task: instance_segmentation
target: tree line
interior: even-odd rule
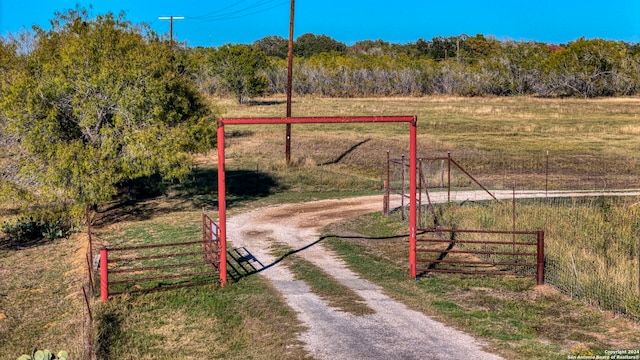
[[[158,175],[165,179],[182,179],[191,172],[190,153],[208,151],[216,145],[216,109],[206,95],[233,96],[241,103],[252,97],[286,93],[288,41],[280,37],[269,36],[249,44],[228,44],[213,48],[185,48],[153,32],[147,25],[130,23],[123,14],[90,15],[87,9],[78,7],[55,15],[48,30],[39,28],[0,38],[0,198],[23,199],[31,208],[47,203],[75,215],[87,206],[107,203],[133,180]],[[324,35],[303,34],[294,41],[293,90],[295,94],[346,97],[369,96],[421,96],[433,94],[450,94],[468,96],[502,95],[575,96],[583,97],[637,95],[640,82],[640,49],[638,45],[615,41],[578,39],[568,44],[552,45],[534,42],[499,41],[482,35],[432,38],[402,45],[376,40],[361,41],[349,46]]]
[[[323,35],[303,34],[294,41],[293,92],[298,95],[315,95],[339,97],[382,96],[421,96],[438,94],[468,96],[500,96],[531,95],[549,97],[592,97],[637,95],[640,89],[640,45],[608,40],[581,38],[567,44],[556,45],[537,42],[502,41],[481,35],[469,36],[441,37],[404,44],[394,44],[379,40],[360,41],[350,46]],[[249,45],[239,44],[227,44],[218,48],[197,48],[184,50],[192,75],[203,91],[220,96],[234,94],[239,101],[257,95],[286,93],[288,40],[275,36],[268,36]],[[242,59],[240,54],[250,54],[251,62]],[[226,71],[230,66],[236,69],[235,75]],[[244,78],[245,88],[236,86]],[[244,69],[244,76],[237,75],[238,69]]]

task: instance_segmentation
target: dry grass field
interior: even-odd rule
[[[293,116],[382,115],[418,115],[419,157],[445,156],[448,152],[487,187],[507,189],[595,189],[640,188],[640,98],[596,99],[547,99],[528,97],[498,98],[464,98],[452,97],[337,99],[307,97],[294,100]],[[260,277],[249,277],[222,291],[213,286],[185,290],[117,298],[104,305],[95,301],[97,351],[100,359],[175,358],[200,358],[211,354],[187,339],[198,337],[215,344],[213,358],[302,358],[306,355],[293,335],[301,329],[274,289]],[[284,126],[227,126],[227,160],[230,212],[276,203],[381,192],[387,151],[397,157],[408,152],[408,130],[406,124],[293,125],[292,142],[292,166],[287,167],[284,160]],[[525,284],[510,281],[486,284],[483,280],[431,279],[419,284],[407,280],[403,269],[391,266],[380,280],[396,297],[427,313],[480,337],[495,340],[492,346],[512,358],[565,358],[572,348],[585,344],[594,348],[628,347],[640,340],[639,324],[622,316],[587,306],[555,292],[540,294]],[[82,353],[83,300],[79,291],[84,274],[78,256],[85,239],[78,233],[72,237],[27,248],[7,247],[0,239],[0,352],[11,359],[36,347]],[[215,209],[215,151],[200,157],[191,177],[181,184],[168,184],[159,195],[104,209],[96,233],[100,242],[124,244],[132,238],[156,241],[197,234],[200,209]],[[283,117],[286,111],[284,97],[257,99],[249,105],[236,105],[233,99],[215,99],[224,117]],[[350,244],[336,244],[348,256],[367,250],[367,255],[384,256],[385,247],[352,248]],[[0,221],[15,216],[17,204],[10,198],[0,205]],[[344,231],[382,231],[378,226],[387,220],[363,220],[378,224],[374,229],[362,230],[361,222]],[[363,272],[372,273],[370,266],[383,266],[384,261],[359,264]],[[520,325],[538,317],[535,328]],[[504,285],[503,292],[486,291]]]
[[[431,97],[417,98],[330,99],[324,98],[298,98],[292,103],[293,116],[380,115],[418,115],[419,157],[446,156],[448,151],[467,169],[489,186],[495,188],[512,188],[514,183],[519,188],[542,188],[546,181],[550,189],[587,189],[640,188],[638,172],[640,161],[640,145],[638,141],[640,112],[640,98],[600,99],[545,99],[529,97],[499,98],[476,98]],[[407,128],[401,124],[350,124],[346,125],[297,125],[292,127],[292,159],[295,164],[316,166],[333,160],[353,146],[358,146],[340,161],[349,171],[373,179],[378,179],[388,150],[397,157],[408,152]],[[265,136],[251,137],[261,142],[243,143],[242,149],[231,148],[230,152],[241,160],[243,152],[259,166],[275,166],[284,162],[284,127],[257,125],[237,127],[238,133],[259,132]],[[266,99],[254,102],[252,106],[239,106],[228,100],[219,100],[224,117],[281,117],[286,113],[284,99]]]

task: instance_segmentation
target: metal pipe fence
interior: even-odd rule
[[[544,231],[503,231],[481,230],[433,229],[418,229],[426,236],[420,236],[417,240],[418,245],[416,252],[421,255],[415,260],[420,266],[416,269],[424,274],[432,272],[457,273],[480,275],[505,275],[528,276],[536,277],[537,284],[541,285],[545,283],[544,266]],[[462,234],[469,236],[464,239],[456,238]],[[516,236],[524,238],[516,240]]]
[[[217,226],[207,215],[203,214],[202,227],[203,239],[197,241],[118,247],[103,247],[100,251],[100,296],[102,301],[107,301],[110,295],[156,291],[211,284],[220,273],[220,251],[221,247],[218,236],[219,230]],[[118,253],[118,257],[113,257],[114,253]]]

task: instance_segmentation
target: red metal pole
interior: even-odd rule
[[[416,180],[417,146],[417,118],[415,118],[410,124],[410,201],[410,227],[409,231],[410,235],[410,275],[412,278],[416,278],[416,245],[417,241],[416,218],[417,213],[416,208]]]
[[[405,206],[404,202],[405,188],[405,167],[404,169],[405,160],[404,153],[401,158],[401,184],[402,182],[401,191],[402,196],[401,199],[401,220],[404,221],[405,219]]]
[[[537,234],[537,285],[544,285],[545,281],[544,264],[544,231],[538,231]]]
[[[415,176],[418,176],[417,182],[418,182],[417,186],[418,196],[417,203],[418,205],[417,210],[418,215],[417,213],[418,218],[417,225],[418,227],[422,227],[422,197],[423,181],[422,170],[423,172],[422,165],[422,159],[420,159],[417,164],[418,166],[418,174]]]
[[[218,125],[217,139],[218,155],[218,196],[220,239],[220,262],[219,266],[220,272],[220,282],[221,286],[225,286],[227,282],[227,269],[226,258],[227,254],[226,233],[226,199],[225,168],[225,144],[224,140],[225,136],[223,123],[219,120]]]
[[[108,252],[106,248],[102,248],[100,251],[100,271],[101,293],[101,301],[107,301],[109,296],[108,285]]]

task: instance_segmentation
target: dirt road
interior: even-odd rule
[[[319,266],[330,275],[365,299],[368,306],[376,312],[371,315],[357,316],[332,308],[311,291],[303,281],[295,280],[293,275],[284,265],[276,264],[260,272],[280,291],[290,307],[296,311],[299,318],[308,329],[300,336],[310,354],[317,359],[498,359],[501,358],[482,349],[484,344],[464,333],[437,322],[421,313],[414,311],[385,295],[381,288],[359,277],[347,268],[345,263],[320,244],[310,245],[316,243],[323,227],[339,220],[382,210],[382,196],[368,196],[348,199],[316,201],[298,204],[290,204],[259,209],[232,217],[227,221],[227,237],[235,247],[246,247],[263,265],[272,264],[276,259],[269,254],[269,247],[275,241],[287,244],[294,249],[310,246],[297,254]],[[452,193],[451,201],[478,200],[490,198],[485,192],[466,191]],[[600,195],[593,192],[567,193],[569,192],[549,192],[548,196]],[[527,191],[517,193],[516,197],[543,197],[548,195],[543,192]],[[447,193],[431,194],[431,202],[446,202]],[[498,198],[509,198],[514,195],[511,191],[494,192]],[[637,191],[612,193],[614,195],[640,195]],[[399,199],[392,199],[392,206],[399,206]]]

